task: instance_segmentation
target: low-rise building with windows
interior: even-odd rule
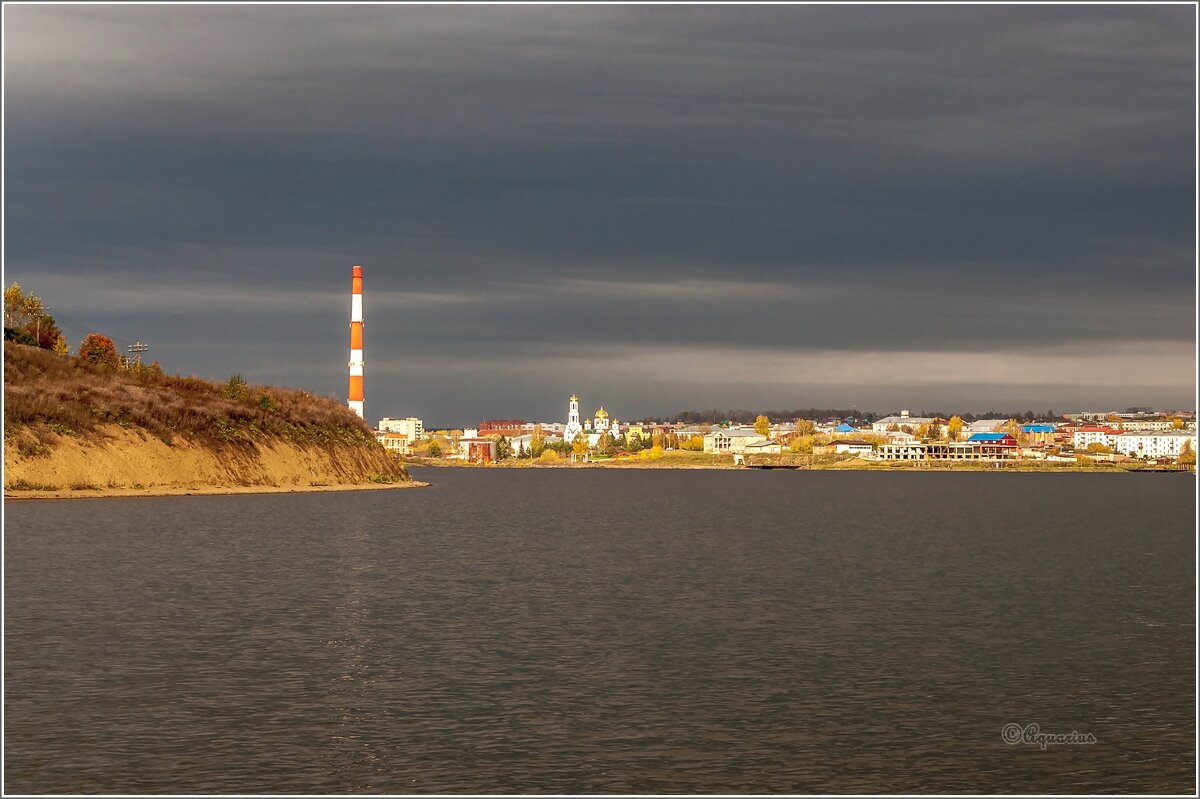
[[[1086,449],[1089,445],[1096,444],[1112,447],[1114,438],[1119,432],[1111,428],[1099,426],[1082,426],[1075,429],[1073,433],[1073,445],[1076,450]]]
[[[725,428],[717,427],[704,437],[704,452],[714,454],[736,453],[741,455],[749,444],[766,440],[766,437],[760,434],[752,428]]]
[[[1115,452],[1133,457],[1154,458],[1178,458],[1189,441],[1194,453],[1196,446],[1196,434],[1183,431],[1168,431],[1134,431],[1121,433],[1112,437],[1112,447]]]
[[[422,420],[415,417],[408,417],[404,419],[400,419],[385,417],[379,421],[378,429],[382,432],[403,434],[412,442],[418,441],[424,438],[425,433]]]

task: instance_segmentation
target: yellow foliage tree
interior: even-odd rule
[[[964,421],[960,416],[954,415],[948,420],[947,427],[948,436],[950,441],[958,441],[961,436],[961,433],[964,426]]]
[[[770,429],[770,422],[767,416],[763,415],[757,415],[754,425],[754,429],[759,435],[768,436]]]

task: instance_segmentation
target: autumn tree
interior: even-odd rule
[[[21,343],[29,343],[44,349],[54,349],[62,333],[52,316],[48,314],[41,299],[34,295],[24,293],[19,285],[15,282],[5,290],[4,300],[5,304],[4,313],[6,337]],[[8,329],[15,332],[7,335]],[[26,333],[28,338],[19,334]]]
[[[1184,420],[1180,417],[1175,417],[1172,421],[1172,428],[1176,430],[1183,429],[1184,425]]]
[[[801,436],[812,435],[815,431],[815,421],[808,419],[797,419],[795,422],[795,435]]]
[[[540,457],[546,446],[544,432],[540,424],[535,424],[531,434],[529,450],[532,458],[536,458]]]
[[[18,283],[14,282],[11,286],[6,288],[4,294],[4,326],[16,329],[24,329],[39,317],[45,314],[45,310],[42,300],[33,294],[25,295]]]
[[[79,359],[91,364],[116,369],[120,367],[120,359],[114,343],[111,338],[95,332],[88,334],[80,344],[79,353]]]
[[[964,421],[960,416],[954,415],[948,420],[947,427],[948,437],[950,441],[958,441],[961,436],[962,430],[964,426]]]
[[[60,356],[65,356],[69,354],[69,348],[65,336],[60,334],[52,347],[54,353]]]
[[[1187,438],[1184,442],[1176,463],[1183,465],[1196,465],[1196,453],[1193,447],[1191,440]]]
[[[680,444],[682,449],[690,451],[702,451],[704,445],[703,438],[698,435],[694,435]]]
[[[764,415],[758,415],[755,420],[754,427],[755,432],[765,437],[769,435],[770,429],[770,422],[768,417]]]

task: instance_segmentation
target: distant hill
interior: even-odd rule
[[[236,377],[225,383],[168,375],[155,367],[115,369],[6,340],[4,347],[4,457],[6,494],[23,491],[247,487],[299,488],[408,481],[407,471],[378,444],[366,424],[341,403],[303,391],[247,384]]]

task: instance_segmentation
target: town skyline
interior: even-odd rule
[[[366,414],[475,419],[491,415],[558,416],[560,399],[575,390],[632,419],[706,407],[1014,408],[1193,407],[1196,388],[1193,9],[1186,7],[450,7],[9,7],[4,8],[6,89],[6,276],[43,297],[75,346],[92,329],[127,344],[140,339],[167,370],[345,394],[348,268],[364,266]]]

